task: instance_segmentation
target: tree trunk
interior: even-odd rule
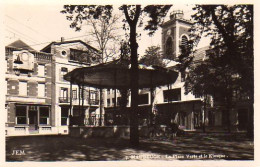
[[[206,106],[206,101],[207,99],[206,98],[208,97],[204,96],[203,104],[203,108],[202,112],[203,110],[202,117],[202,125],[203,133],[207,132],[206,131],[205,124],[205,120]]]
[[[155,90],[154,88],[150,88],[151,100],[151,109],[149,113],[149,117],[148,120],[149,118],[148,124],[149,122],[149,126],[152,126],[153,118],[153,114],[154,104]]]
[[[138,45],[136,41],[136,25],[130,25],[130,38],[131,58],[131,101],[131,105],[130,124],[130,144],[133,146],[137,146],[139,145],[139,141],[138,120],[138,82],[139,78],[138,69],[138,52],[137,54]]]
[[[227,111],[227,123],[228,133],[231,133],[231,124],[230,120],[231,122],[230,117],[230,113],[232,112],[230,112],[232,108],[231,105],[232,107],[232,101],[231,103],[232,98],[231,100],[232,97],[231,96],[227,96],[227,104],[226,102],[227,107],[226,105]]]
[[[138,45],[136,41],[136,28],[139,17],[141,13],[141,5],[136,5],[136,8],[133,20],[129,15],[127,5],[123,5],[122,9],[123,8],[126,20],[128,22],[130,29],[130,39],[131,59],[131,67],[130,71],[131,75],[131,87],[130,85],[131,93],[131,104],[130,123],[130,145],[133,146],[137,146],[139,145],[139,141],[138,122],[138,82],[139,78],[138,69],[138,52],[137,54]]]
[[[99,105],[100,109],[100,115],[99,122],[99,126],[102,126],[102,121],[103,107],[103,90],[101,87],[100,92],[100,107]]]

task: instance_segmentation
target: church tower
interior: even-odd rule
[[[180,53],[180,46],[182,45],[186,45],[188,40],[189,40],[189,29],[192,25],[191,21],[187,20],[183,18],[184,16],[183,11],[178,11],[180,10],[176,11],[173,11],[170,15],[170,20],[166,22],[161,25],[162,29],[162,49],[164,57],[164,58],[172,60],[175,60],[176,58]]]

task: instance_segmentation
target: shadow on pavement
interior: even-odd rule
[[[75,138],[68,136],[36,136],[14,137],[6,137],[6,161],[87,161],[110,160],[127,160],[132,159],[137,160],[141,160],[145,157],[140,158],[140,156],[147,155],[148,159],[163,160],[170,160],[177,159],[181,160],[206,159],[247,160],[253,160],[254,156],[254,150],[253,141],[246,139],[243,134],[229,134],[225,135],[207,134],[191,134],[181,137],[177,137],[171,140],[162,137],[158,137],[152,140],[150,139],[140,139],[140,145],[136,148],[129,147],[129,139],[111,138],[91,138],[85,139],[79,138]],[[21,150],[25,155],[12,155],[14,150]],[[207,157],[200,158],[198,157],[203,154]],[[193,154],[193,158],[186,156]],[[223,155],[220,157],[217,155]]]

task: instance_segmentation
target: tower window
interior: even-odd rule
[[[167,50],[165,52],[167,57],[171,56],[172,54],[173,49],[172,48],[173,44],[172,39],[173,38],[169,37],[166,42],[166,46],[165,50]]]
[[[181,46],[187,46],[188,44],[188,40],[187,36],[183,35],[181,39]]]

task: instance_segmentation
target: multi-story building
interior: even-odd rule
[[[97,125],[99,117],[99,92],[96,88],[87,87],[84,85],[70,85],[70,82],[64,80],[63,76],[69,72],[75,69],[89,66],[97,63],[98,59],[97,55],[99,54],[98,50],[83,42],[81,40],[65,41],[62,38],[61,42],[53,42],[46,46],[41,51],[46,53],[50,53],[54,55],[54,61],[53,66],[54,72],[53,76],[54,80],[54,85],[53,90],[54,94],[52,98],[52,105],[55,112],[55,125],[58,129],[58,133],[67,133],[68,131],[70,107],[72,108],[71,114],[75,124],[79,123],[89,125]],[[82,113],[86,117],[81,121],[82,115]]]
[[[6,55],[6,62],[7,68],[5,77],[7,86],[6,99],[7,120],[6,121],[6,131],[7,135],[23,135],[39,133],[47,133],[51,132],[55,124],[54,125],[55,118],[52,111],[52,84],[53,80],[52,76],[53,68],[53,55],[51,54],[41,52],[37,52],[20,40],[17,41],[5,47]]]
[[[94,48],[79,40],[69,41],[63,41],[63,38],[61,42],[53,42],[45,47],[39,52],[35,51],[29,46],[20,40],[6,46],[6,60],[7,64],[6,79],[7,86],[6,99],[7,120],[6,127],[6,131],[7,135],[51,134],[64,134],[68,133],[69,117],[71,107],[72,120],[79,121],[77,118],[81,118],[81,114],[84,114],[83,124],[92,125],[97,125],[100,118],[99,109],[99,92],[97,89],[88,87],[81,85],[72,85],[62,78],[68,72],[76,68],[86,67],[98,63],[98,56],[99,52]]]

